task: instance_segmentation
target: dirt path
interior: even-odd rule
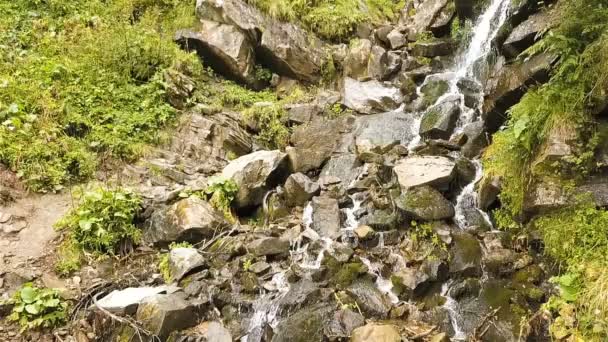
[[[5,206],[0,206],[0,261],[5,260],[0,265],[0,272],[19,268],[29,261],[38,259],[48,253],[52,252],[50,243],[57,234],[52,225],[69,210],[72,204],[70,193],[61,194],[29,194]]]

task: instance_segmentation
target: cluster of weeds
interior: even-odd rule
[[[13,306],[12,312],[8,317],[9,320],[18,322],[22,329],[22,332],[29,329],[42,328],[54,328],[65,323],[68,315],[68,305],[66,301],[61,298],[57,290],[44,288],[39,288],[30,283],[26,283],[16,292],[10,301]]]

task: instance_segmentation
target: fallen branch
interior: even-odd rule
[[[486,334],[490,327],[487,323],[493,323],[489,320],[495,317],[497,313],[500,309],[500,307],[491,311],[485,315],[477,326],[474,330],[472,335],[470,339],[471,342],[474,342],[481,341],[481,338]]]
[[[416,341],[416,340],[420,340],[426,337],[432,333],[437,329],[437,326],[433,326],[428,330],[424,332],[417,334],[411,330],[407,328],[405,329],[409,332],[407,333],[412,333],[416,335],[409,337],[409,339]]]

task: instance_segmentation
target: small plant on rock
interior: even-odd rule
[[[234,220],[234,217],[231,211],[231,203],[235,198],[238,191],[238,186],[232,179],[228,179],[218,177],[210,179],[209,184],[204,191],[205,200],[208,200],[211,205],[217,209],[222,211],[227,219]]]
[[[67,316],[67,310],[68,304],[60,298],[58,291],[54,289],[40,288],[34,287],[31,283],[27,283],[21,289],[16,292],[11,301],[14,306],[8,319],[19,323],[23,331],[40,327],[45,328],[53,328],[65,323]]]
[[[170,283],[174,280],[170,270],[169,263],[169,253],[163,253],[160,257],[158,267],[161,274],[166,283]],[[169,250],[177,248],[190,248],[194,246],[188,242],[174,242],[169,245]]]

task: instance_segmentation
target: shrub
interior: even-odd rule
[[[235,198],[238,191],[238,186],[232,179],[216,178],[211,178],[207,187],[204,191],[204,196],[210,203],[215,208],[222,211],[227,219],[234,221],[234,218],[231,211],[231,203]]]
[[[56,228],[68,230],[69,238],[79,249],[99,255],[108,254],[118,254],[121,243],[136,243],[140,241],[141,232],[133,223],[136,216],[141,208],[141,200],[139,196],[128,190],[119,188],[112,190],[99,188],[84,194],[82,201],[78,206],[72,210],[56,224]]]
[[[41,327],[44,328],[54,328],[66,322],[67,316],[67,303],[61,299],[57,290],[35,287],[30,283],[26,283],[22,288],[15,293],[11,301],[14,306],[8,319],[19,323],[22,328],[22,331]]]

